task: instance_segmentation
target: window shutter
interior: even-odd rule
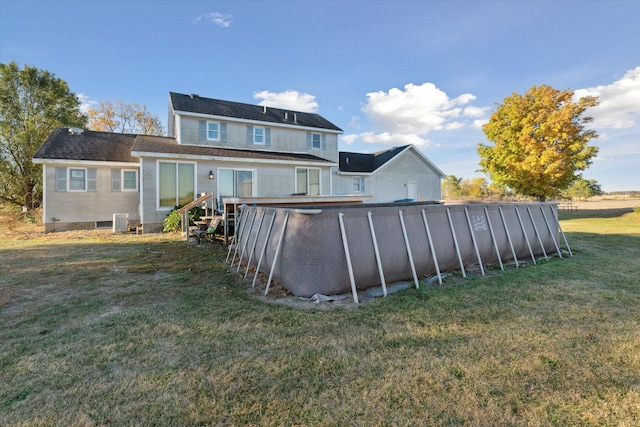
[[[67,181],[66,183],[67,175],[67,168],[65,167],[56,167],[56,191],[61,192],[66,192],[67,190]]]
[[[322,151],[326,151],[327,149],[326,139],[326,135],[324,134],[322,134],[321,137],[321,147]]]
[[[115,169],[111,169],[111,191],[114,192],[120,192],[121,190],[121,169],[117,168],[113,168]]]
[[[199,141],[206,141],[207,137],[206,132],[206,121],[204,120],[199,120]]]
[[[265,145],[267,146],[271,146],[270,128],[265,128]]]
[[[247,144],[253,144],[254,140],[253,131],[253,126],[247,125]]]
[[[220,123],[220,141],[223,142],[227,142],[227,124],[225,123]]]
[[[312,148],[312,134],[309,132],[306,133],[306,138],[307,150],[311,150]]]
[[[96,192],[97,190],[97,168],[88,168],[87,171],[87,191],[92,192]]]
[[[360,177],[361,185],[361,193],[364,193],[365,191],[365,179],[364,177]]]

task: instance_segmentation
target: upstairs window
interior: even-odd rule
[[[258,145],[271,146],[271,129],[266,127],[260,127],[248,125],[247,128],[247,144],[252,145]]]
[[[253,137],[254,141],[253,140],[254,144],[257,144],[264,145],[264,139],[265,129],[261,127],[254,127],[254,133]]]
[[[326,151],[326,135],[318,133],[307,132],[306,137],[307,146],[307,150],[321,150]]]
[[[211,140],[218,141],[220,140],[220,123],[216,122],[207,122],[207,140]]]
[[[227,128],[226,123],[222,122],[218,122],[202,120],[198,120],[198,141],[210,141],[227,142]]]

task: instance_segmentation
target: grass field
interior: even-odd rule
[[[71,232],[45,235],[34,229],[4,226],[0,242],[0,426],[189,425],[591,425],[640,426],[640,214],[630,209],[582,210],[560,217],[575,256],[431,288],[411,289],[352,308],[302,309],[268,302],[253,296],[224,263],[226,251],[222,246],[191,246],[175,235],[112,235],[107,232]]]

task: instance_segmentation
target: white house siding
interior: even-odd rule
[[[367,183],[366,193],[374,195],[372,202],[377,203],[381,203],[392,202],[396,200],[408,198],[407,191],[407,182],[416,182],[418,200],[441,200],[441,193],[440,176],[428,165],[413,152],[409,150],[393,159],[373,174]]]
[[[175,121],[176,119],[174,113],[173,107],[171,102],[169,99],[168,106],[168,110],[167,131],[167,136],[171,137],[175,137]]]
[[[334,194],[353,194],[353,176],[364,176],[365,185],[363,194],[373,196],[370,203],[386,203],[408,198],[406,183],[411,182],[416,182],[418,200],[441,200],[441,179],[438,173],[427,163],[411,150],[407,150],[388,162],[370,175],[344,174],[335,175],[333,181]]]
[[[255,197],[289,196],[295,192],[295,164],[265,163],[248,161],[216,161],[204,159],[180,159],[145,157],[141,159],[142,181],[142,221],[144,232],[157,232],[162,231],[164,220],[171,209],[157,209],[157,161],[196,162],[196,194],[212,193],[218,198],[218,184],[220,169],[241,169],[254,171],[254,178],[256,182]],[[299,167],[320,168],[321,189],[323,196],[331,193],[330,174],[330,168],[303,164]],[[213,172],[215,179],[209,179],[209,172]]]
[[[138,207],[139,191],[124,191],[117,192],[111,191],[111,168],[128,169],[137,169],[137,166],[127,165],[81,164],[68,163],[44,164],[45,199],[43,209],[43,220],[45,228],[45,232],[95,228],[97,222],[112,222],[114,213],[127,213],[132,221],[139,219]],[[56,191],[56,167],[79,168],[96,168],[96,191]]]
[[[337,133],[324,132],[320,129],[312,130],[291,128],[279,126],[268,123],[250,125],[270,128],[270,146],[251,144],[247,143],[247,123],[227,122],[227,137],[226,142],[214,141],[199,141],[199,121],[206,119],[184,116],[180,116],[180,143],[186,145],[200,145],[255,150],[286,152],[308,153],[334,162],[338,162],[338,138]],[[307,132],[312,132],[326,135],[326,150],[318,149],[307,150],[306,136]]]
[[[349,174],[342,174],[340,175],[334,175],[333,180],[333,194],[338,195],[366,194],[370,194],[369,187],[370,179],[369,174],[364,174],[360,175],[356,174],[353,175]],[[353,177],[363,177],[365,184],[364,190],[360,193],[354,192],[353,183]]]

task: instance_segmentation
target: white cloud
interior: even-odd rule
[[[419,146],[426,146],[430,144],[427,134],[433,131],[449,131],[463,128],[470,125],[471,119],[479,120],[486,114],[489,109],[468,105],[477,98],[473,95],[468,93],[451,98],[432,83],[427,82],[421,85],[407,84],[402,89],[394,88],[384,91],[371,92],[367,94],[367,103],[361,108],[376,128],[377,132],[367,132],[356,135],[348,135],[342,139],[348,144],[357,141],[372,144],[399,145],[412,144]]]
[[[290,90],[278,93],[276,92],[262,91],[254,94],[254,99],[262,99],[258,105],[304,112],[316,113],[318,109],[318,103],[313,95],[298,92],[298,91]]]
[[[630,70],[620,79],[609,85],[602,85],[594,87],[576,90],[574,93],[575,100],[585,96],[598,96],[601,104],[588,110],[587,114],[591,115],[594,119],[590,126],[594,128],[601,128],[622,129],[634,127],[640,124],[640,66]]]
[[[350,145],[358,141],[359,137],[359,135],[355,134],[350,134],[346,135],[343,135],[341,138],[344,143],[348,145]]]
[[[488,123],[489,119],[477,119],[475,120],[474,120],[471,126],[474,130],[475,129],[481,130],[484,124]]]
[[[368,102],[362,109],[379,129],[393,133],[422,135],[434,130],[445,129],[448,121],[453,118],[459,117],[462,111],[458,106],[465,105],[476,98],[470,94],[464,94],[452,99],[444,92],[439,89],[432,83],[425,83],[421,85],[408,84],[404,86],[404,90],[393,88],[386,92],[380,91],[367,94]]]
[[[191,21],[195,24],[200,22],[204,19],[220,27],[225,28],[229,27],[232,23],[231,19],[233,16],[231,15],[223,14],[219,12],[213,12],[204,15],[198,16]]]
[[[351,134],[342,136],[342,140],[345,144],[350,145],[357,142],[368,144],[377,144],[395,146],[399,146],[411,144],[419,147],[422,146],[427,146],[431,144],[429,140],[418,135],[412,134],[394,134],[387,132],[378,133],[370,132],[365,132],[358,134]]]
[[[452,122],[450,122],[445,124],[443,128],[445,130],[451,130],[460,129],[464,127],[464,123],[456,121]]]
[[[472,106],[466,106],[463,111],[463,115],[466,117],[476,118],[479,117],[483,117],[489,109],[488,107],[484,107],[484,108]]]
[[[78,100],[80,103],[80,111],[83,115],[87,115],[90,108],[94,108],[99,103],[96,101],[90,100],[89,96],[83,93],[79,93],[75,96],[77,96]]]

